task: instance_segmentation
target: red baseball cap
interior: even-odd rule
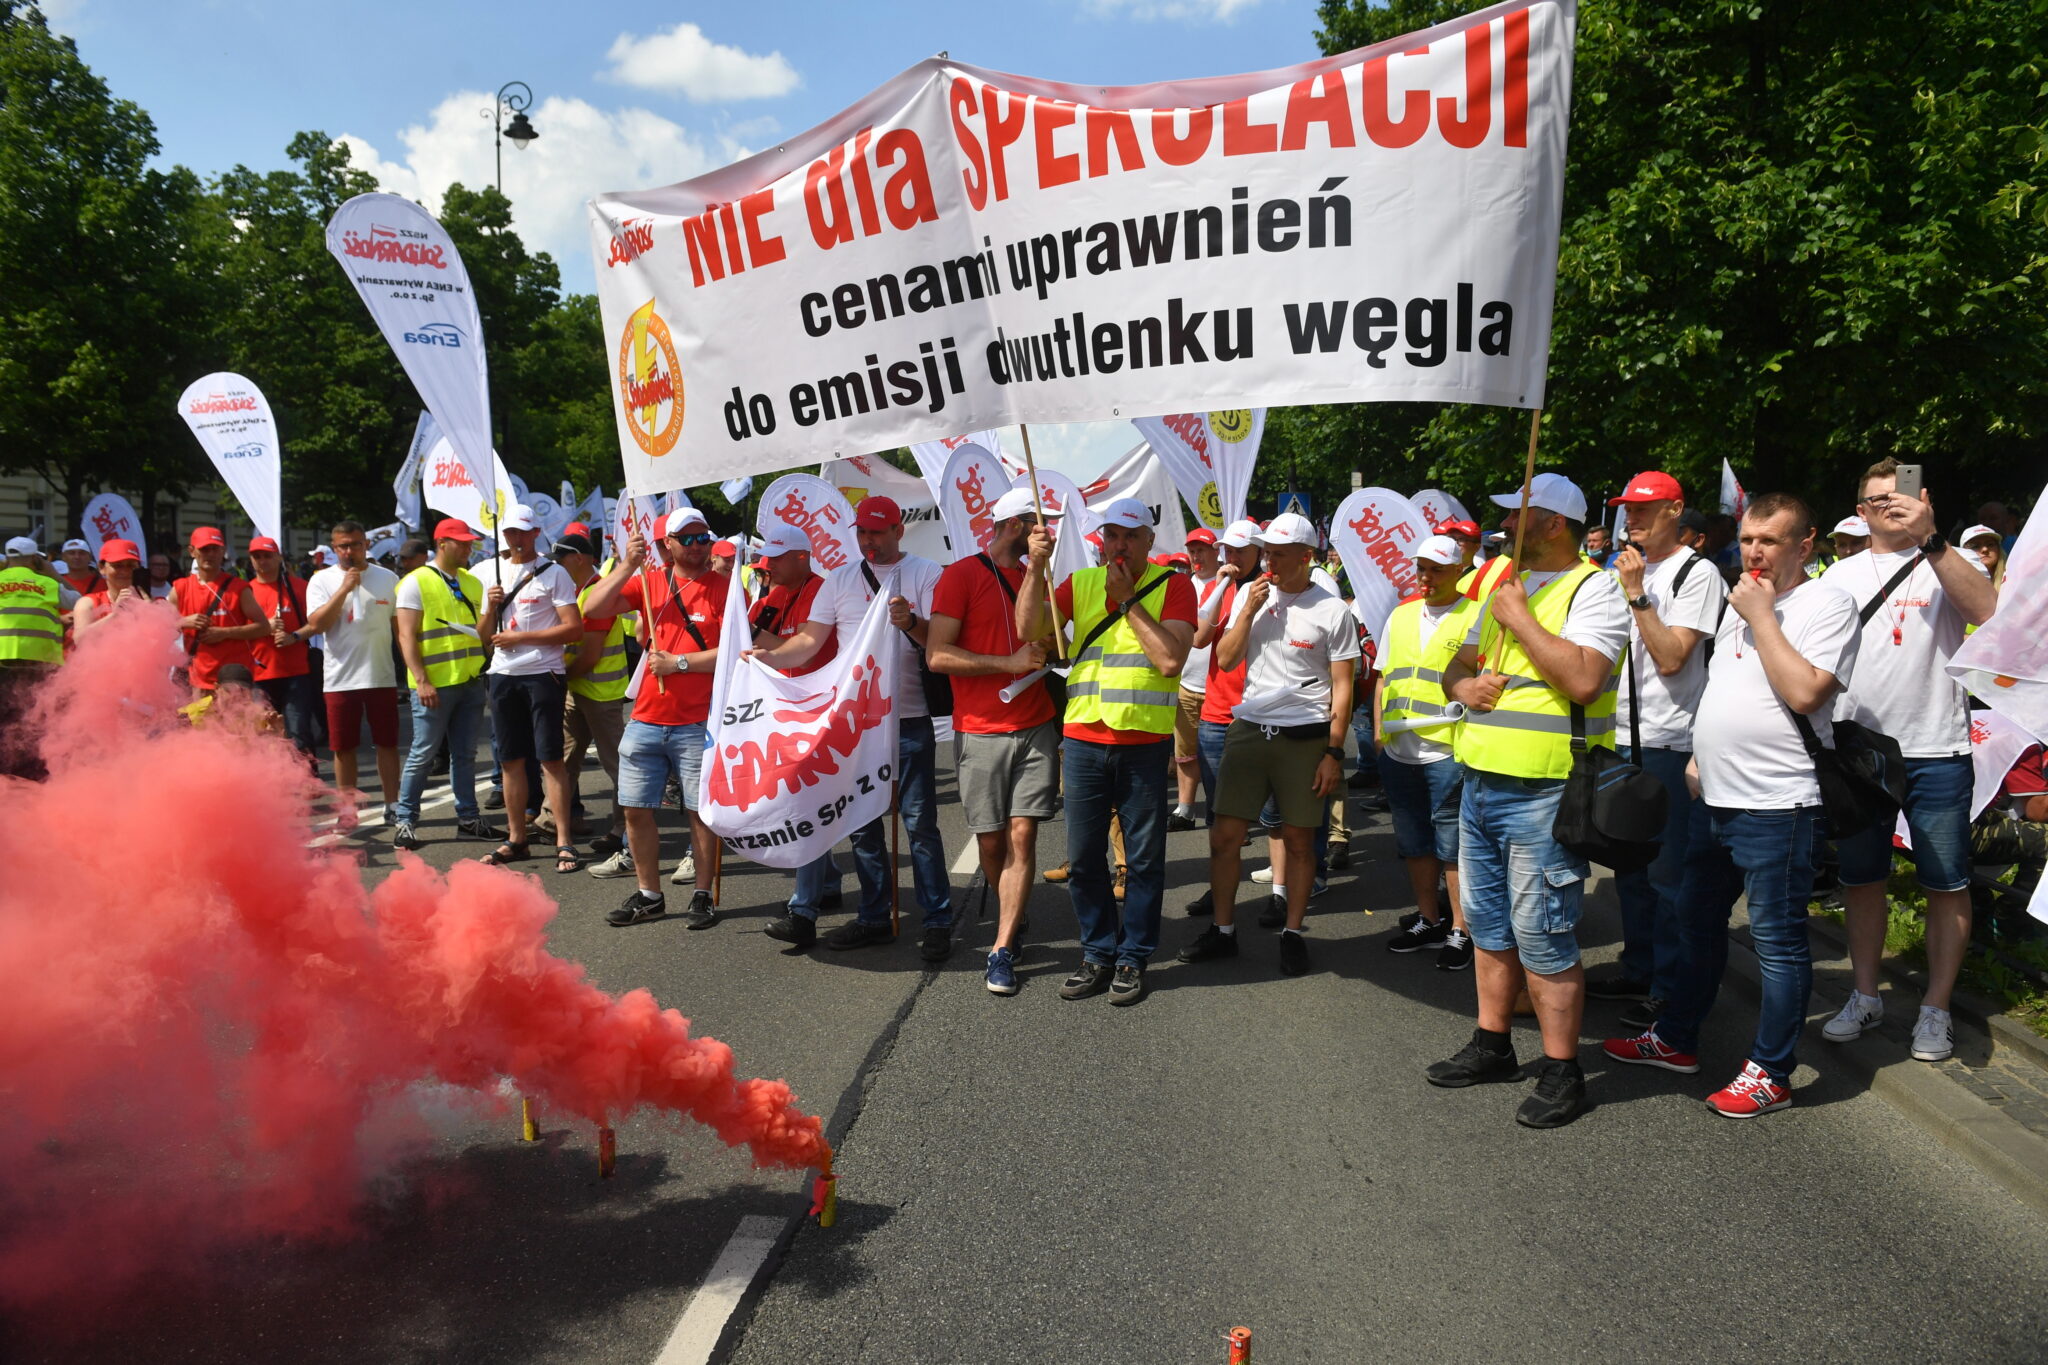
[[[226,541],[223,533],[218,527],[202,526],[194,529],[189,537],[189,546],[194,549],[206,546],[226,547]]]
[[[103,563],[117,563],[131,561],[139,564],[142,558],[138,547],[132,540],[115,538],[103,541],[99,554],[99,560]]]
[[[586,524],[579,521],[572,521],[563,527],[562,535],[578,534],[591,537],[591,528]]]
[[[737,548],[731,540],[723,539],[713,542],[712,553],[719,556],[736,557],[737,553]]]
[[[1469,520],[1447,519],[1434,527],[1433,534],[1460,537],[1476,541],[1482,537],[1477,524]]]
[[[1185,539],[1188,544],[1203,544],[1213,546],[1217,545],[1217,536],[1215,531],[1206,527],[1199,527],[1186,534]]]
[[[1683,501],[1683,493],[1680,484],[1669,475],[1656,471],[1645,471],[1632,478],[1622,494],[1606,501],[1608,506],[1614,506],[1660,500]]]
[[[902,524],[903,518],[900,506],[892,499],[883,495],[873,495],[863,499],[856,510],[855,523],[857,527],[867,529],[885,529]]]
[[[282,553],[275,539],[265,536],[255,536],[249,543],[248,552],[252,554],[260,552]]]
[[[433,533],[433,540],[450,539],[465,542],[474,542],[479,538],[468,524],[458,518],[446,518],[438,523]]]

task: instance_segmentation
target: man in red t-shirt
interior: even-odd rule
[[[638,889],[606,917],[609,924],[623,926],[663,916],[667,912],[660,882],[658,812],[669,776],[677,777],[689,826],[696,884],[683,921],[689,929],[709,928],[719,920],[705,881],[712,866],[714,834],[690,815],[699,800],[701,764],[729,579],[711,569],[712,536],[700,510],[688,506],[666,514],[657,527],[668,563],[650,564],[646,542],[634,532],[617,567],[589,591],[582,610],[601,619],[625,611],[638,612],[652,633],[632,711],[620,742],[618,790]]]
[[[251,664],[251,642],[271,633],[266,620],[247,584],[226,568],[225,537],[218,527],[198,527],[191,534],[190,547],[197,565],[195,573],[175,581],[173,595],[190,661],[189,680],[194,689],[209,693],[216,687],[220,666],[230,663]]]
[[[287,570],[275,539],[259,535],[251,540],[248,551],[255,575],[248,585],[269,632],[250,641],[252,676],[283,722],[285,732],[295,746],[317,766],[317,733],[313,708],[319,704],[318,689],[311,675],[308,645],[293,632],[306,622],[305,582]]]
[[[1036,859],[1038,823],[1053,816],[1059,785],[1059,738],[1053,704],[1042,679],[1048,645],[1021,638],[1014,618],[1027,537],[1038,524],[1033,493],[1026,487],[1005,492],[992,507],[993,528],[987,551],[960,559],[942,572],[934,591],[927,650],[932,670],[953,677],[954,727],[960,739],[957,779],[968,826],[977,839],[984,881],[998,890],[999,923],[984,975],[988,991],[1001,995],[1016,994],[1015,955]]]

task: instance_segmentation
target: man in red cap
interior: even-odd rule
[[[909,835],[917,899],[924,919],[920,951],[926,961],[944,960],[952,949],[952,912],[948,871],[937,815],[934,735],[926,675],[925,654],[933,595],[942,570],[935,562],[902,552],[903,518],[898,504],[884,495],[865,497],[856,510],[855,533],[863,558],[832,573],[809,620],[789,639],[759,657],[787,673],[810,662],[834,630],[851,639],[876,593],[885,593],[891,620],[899,633],[900,701],[898,807]],[[843,951],[891,941],[890,893],[894,872],[889,853],[887,821],[878,818],[852,835],[862,899],[857,918],[825,935],[826,946]]]
[[[1684,774],[1693,754],[1693,722],[1708,680],[1705,642],[1717,631],[1728,594],[1725,582],[1708,561],[1680,544],[1680,518],[1685,509],[1681,485],[1663,472],[1647,471],[1634,477],[1609,506],[1625,507],[1627,542],[1613,558],[1612,570],[1624,589],[1631,621],[1628,655],[1619,684],[1616,736],[1621,755],[1658,779],[1668,793],[1668,814],[1658,858],[1646,868],[1615,874],[1615,887],[1622,917],[1623,945],[1618,968],[1586,977],[1589,998],[1633,1001],[1620,1017],[1626,1029],[1648,1029],[1675,987],[1680,954],[1680,893],[1684,880],[1694,804]]]
[[[249,585],[269,631],[250,642],[252,678],[282,720],[287,737],[313,763],[318,738],[312,710],[319,703],[317,686],[312,678],[306,643],[293,632],[307,621],[305,582],[287,569],[276,540],[258,535],[248,545],[254,576]]]
[[[197,567],[194,573],[175,582],[173,598],[180,617],[189,663],[189,679],[193,688],[210,693],[217,684],[220,666],[227,663],[250,664],[250,642],[269,634],[265,618],[249,586],[226,567],[226,539],[218,527],[198,527],[192,532],[189,543]]]

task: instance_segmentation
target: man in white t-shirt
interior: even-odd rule
[[[809,620],[783,643],[757,656],[784,673],[802,669],[830,638],[853,639],[876,591],[886,592],[891,621],[898,631],[900,695],[898,807],[910,840],[916,895],[924,923],[919,949],[925,961],[944,961],[953,948],[949,876],[937,813],[934,731],[923,686],[924,654],[934,591],[943,570],[935,562],[902,552],[903,518],[898,504],[884,495],[865,497],[855,511],[855,534],[863,559],[835,570],[822,588]],[[891,941],[890,889],[895,872],[888,848],[888,819],[877,819],[851,835],[862,898],[857,917],[822,936],[828,948],[847,950]]]
[[[329,739],[335,765],[337,788],[352,796],[358,785],[357,743],[367,720],[386,807],[398,798],[400,771],[398,748],[397,683],[393,644],[397,575],[367,559],[367,534],[361,523],[347,519],[334,525],[329,536],[335,563],[312,575],[306,586],[306,621],[292,633],[305,641],[324,635],[322,674]],[[344,824],[353,819],[345,810]]]
[[[497,756],[501,766],[508,830],[507,840],[483,860],[501,864],[526,858],[528,835],[529,760],[540,763],[546,805],[557,835],[557,872],[572,872],[582,864],[572,841],[564,757],[565,647],[581,641],[583,630],[576,583],[561,566],[539,557],[536,546],[539,533],[530,509],[520,504],[509,509],[496,528],[508,551],[501,566],[504,579],[487,587],[478,632],[491,656],[487,674]]]
[[[1869,550],[1830,567],[1821,580],[1855,599],[1863,623],[1856,678],[1836,703],[1834,718],[1862,725],[1896,740],[1905,760],[1905,813],[1917,877],[1926,894],[1928,982],[1910,1046],[1913,1057],[1934,1063],[1953,1053],[1950,996],[1969,939],[1972,909],[1969,894],[1973,770],[1965,694],[1944,668],[1970,625],[1985,623],[1995,610],[1996,593],[1978,561],[1951,548],[1938,531],[1928,494],[1900,495],[1896,489],[1898,463],[1888,458],[1868,468],[1860,484],[1859,508],[1870,528]],[[1829,1041],[1851,1041],[1883,1018],[1878,976],[1888,915],[1885,885],[1892,864],[1891,825],[1837,841],[1855,986],[1851,999],[1822,1032]]]
[[[1728,600],[1696,719],[1692,776],[1698,787],[1680,907],[1683,937],[1671,995],[1651,1027],[1637,1036],[1607,1041],[1602,1048],[1614,1061],[1694,1074],[1702,1023],[1714,1002],[1726,964],[1729,915],[1738,897],[1747,896],[1747,914],[1761,975],[1760,1017],[1749,1057],[1737,1077],[1706,1100],[1715,1112],[1734,1119],[1756,1116],[1790,1104],[1790,1077],[1811,991],[1812,971],[1806,912],[1821,834],[1821,796],[1802,721],[1818,746],[1831,745],[1830,703],[1860,664],[1855,601],[1834,586],[1805,577],[1803,566],[1817,532],[1809,507],[1789,494],[1768,494],[1751,501],[1739,529],[1743,572]]]
[[[1177,803],[1168,818],[1169,833],[1195,829],[1194,804],[1197,792],[1204,787],[1199,740],[1199,730],[1212,644],[1191,648],[1180,676],[1174,753]],[[1229,580],[1218,574],[1221,553],[1214,530],[1200,526],[1185,536],[1197,598],[1198,617],[1219,597]]]
[[[1635,1001],[1622,1015],[1622,1025],[1633,1030],[1647,1029],[1670,994],[1678,956],[1678,900],[1683,883],[1692,800],[1684,774],[1693,749],[1694,714],[1707,681],[1705,645],[1719,627],[1727,592],[1725,581],[1711,563],[1680,544],[1680,519],[1685,510],[1682,487],[1667,473],[1649,471],[1636,475],[1609,505],[1627,507],[1627,541],[1609,565],[1621,585],[1631,618],[1629,653],[1620,679],[1616,731],[1619,753],[1662,783],[1668,795],[1667,817],[1658,856],[1648,867],[1614,874],[1624,937],[1618,968],[1604,975],[1588,974],[1588,997]]]
[[[1314,525],[1298,513],[1282,513],[1256,537],[1265,550],[1267,571],[1248,586],[1229,628],[1215,644],[1215,663],[1226,671],[1245,663],[1244,693],[1225,738],[1211,822],[1210,877],[1214,923],[1178,955],[1181,962],[1194,963],[1238,954],[1234,915],[1242,842],[1269,799],[1278,803],[1287,867],[1305,871],[1313,866],[1315,834],[1324,821],[1327,799],[1341,789],[1345,734],[1350,721],[1358,639],[1353,617],[1341,597],[1311,580],[1312,555],[1320,537]],[[1297,874],[1288,888],[1286,925],[1280,936],[1279,966],[1288,975],[1303,975],[1310,965],[1302,928],[1313,877]]]

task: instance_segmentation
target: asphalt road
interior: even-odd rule
[[[1183,968],[1170,955],[1202,925],[1179,914],[1206,874],[1203,834],[1172,835],[1167,932],[1150,999],[1131,1010],[1054,994],[1078,954],[1065,891],[1039,883],[1021,994],[997,999],[981,988],[980,951],[992,935],[956,876],[964,947],[940,970],[924,970],[911,935],[880,949],[792,954],[759,932],[786,893],[788,875],[728,860],[722,924],[693,934],[672,919],[614,931],[601,918],[630,886],[530,864],[562,905],[552,944],[611,990],[644,985],[735,1050],[742,1073],[785,1077],[841,1141],[839,1225],[801,1227],[728,1331],[721,1357],[748,1364],[1085,1359],[1223,1361],[1228,1328],[1250,1325],[1260,1364],[1388,1358],[2016,1360],[2048,1359],[2048,1226],[1841,1073],[1800,1069],[1795,1107],[1750,1123],[1718,1121],[1698,1101],[1740,1063],[1753,1002],[1731,987],[1706,1037],[1701,1077],[1611,1068],[1592,1059],[1616,1007],[1593,1004],[1586,1059],[1595,1109],[1570,1128],[1537,1134],[1512,1123],[1525,1084],[1440,1092],[1419,1073],[1470,1035],[1472,978],[1382,950],[1407,893],[1384,820],[1355,815],[1354,864],[1312,908],[1312,974],[1281,978],[1271,936],[1250,927],[1238,961]],[[650,1362],[741,1217],[791,1218],[809,1197],[802,1176],[759,1172],[705,1131],[650,1118],[620,1128],[618,1178],[598,1181],[592,1131],[552,1125],[540,1144],[520,1143],[515,1108],[429,1095],[436,1137],[375,1183],[360,1227],[324,1244],[253,1246],[195,1281],[165,1282],[88,1323],[0,1329],[0,1356],[47,1361]],[[1587,922],[1591,961],[1612,956],[1616,919],[1604,888]],[[374,878],[394,863],[382,836],[356,841]],[[438,841],[424,855],[441,866],[482,846]],[[966,842],[957,803],[941,807],[950,852]],[[424,837],[452,839],[452,809],[429,811]],[[1040,864],[1060,862],[1064,826],[1046,827]]]

